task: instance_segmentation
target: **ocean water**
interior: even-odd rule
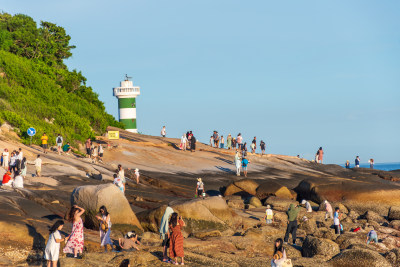
[[[374,165],[374,169],[383,170],[385,171],[398,170],[400,169],[400,162],[396,162],[394,163],[375,163]],[[361,163],[360,166],[362,168],[368,168],[370,167],[369,163]],[[354,166],[354,162],[350,162],[350,167],[353,168]],[[344,167],[344,164],[340,166]]]

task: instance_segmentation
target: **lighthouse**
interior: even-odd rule
[[[136,98],[140,93],[140,87],[136,86],[133,86],[133,82],[130,79],[131,77],[126,76],[125,80],[120,82],[120,87],[113,88],[113,95],[118,98],[119,117],[119,121],[125,125],[125,129],[130,132],[137,133],[136,110]]]

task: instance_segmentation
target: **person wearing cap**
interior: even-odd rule
[[[134,172],[134,175],[136,179],[137,184],[139,184],[139,176],[140,178],[139,170],[137,167]]]
[[[311,213],[312,211],[312,207],[310,203],[304,199],[303,199],[301,203],[303,205],[305,205],[307,212]]]
[[[196,193],[198,197],[203,197],[203,199],[205,198],[204,183],[203,183],[201,178],[197,178],[197,180]]]
[[[267,205],[267,207],[265,215],[263,219],[267,221],[266,222],[267,224],[271,224],[273,221],[273,212],[270,205]]]
[[[6,185],[7,186],[12,186],[13,181],[11,177],[11,173],[12,172],[8,171],[4,174],[2,182],[2,186]]]

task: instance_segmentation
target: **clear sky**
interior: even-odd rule
[[[168,137],[178,137],[188,130],[192,130],[199,140],[207,143],[214,128],[224,135],[241,133],[247,142],[251,142],[253,136],[266,141],[268,153],[296,155],[311,159],[321,145],[324,149],[326,162],[343,164],[347,159],[353,162],[357,154],[364,163],[371,157],[377,162],[400,162],[400,1],[237,1],[233,0],[173,1],[142,0],[138,1],[66,0],[0,0],[0,7],[5,13],[25,13],[37,20],[50,21],[64,27],[72,38],[71,43],[77,46],[67,63],[69,67],[81,70],[106,106],[108,112],[117,117],[117,100],[112,95],[112,88],[118,86],[126,73],[133,77],[134,84],[141,86],[141,94],[137,100],[138,131],[146,134],[159,135],[162,126],[166,124]]]

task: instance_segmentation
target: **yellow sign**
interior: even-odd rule
[[[119,131],[108,131],[108,139],[119,139]]]

